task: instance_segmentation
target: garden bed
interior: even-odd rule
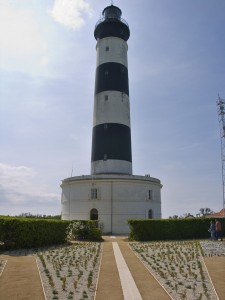
[[[47,299],[93,299],[95,294],[97,281],[99,270],[101,254],[101,243],[93,242],[78,242],[68,246],[46,248],[48,249],[37,252],[37,261]]]
[[[204,253],[198,241],[181,241],[177,242],[173,241],[174,242],[136,242],[130,243],[130,247],[137,255],[153,275],[161,284],[173,299],[197,299],[201,300],[208,299],[214,300],[218,299],[208,274],[202,255]]]

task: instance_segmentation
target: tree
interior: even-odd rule
[[[185,218],[194,218],[194,216],[190,213],[186,213],[182,216]]]
[[[212,213],[214,212],[209,208],[200,208],[200,210],[199,210],[201,214],[203,217]]]
[[[178,219],[180,217],[177,215],[172,215],[174,216],[169,216],[169,219]]]
[[[61,215],[47,215],[43,214],[45,215],[37,214],[31,214],[30,212],[26,213],[22,212],[24,213],[22,213],[19,215],[18,216],[18,217],[29,218],[45,219],[61,219]]]

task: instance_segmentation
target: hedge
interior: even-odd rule
[[[55,244],[65,243],[66,237],[66,229],[71,221],[54,220],[44,219],[35,219],[8,217],[0,217],[0,241],[4,243],[4,247],[7,249],[14,249],[23,248],[38,247]]]
[[[172,240],[193,239],[197,239],[210,238],[210,234],[208,231],[210,224],[211,219],[207,218],[197,218],[195,219],[159,219],[137,220],[129,219],[128,222],[130,229],[129,239],[132,240],[142,241],[165,240]],[[219,219],[222,225],[223,237],[225,233],[225,219]]]

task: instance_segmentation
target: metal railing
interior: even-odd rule
[[[122,18],[118,18],[113,16],[111,17],[104,17],[102,18],[96,23],[95,28],[101,23],[105,21],[108,22],[106,21],[110,22],[113,21],[117,21],[117,22],[119,21],[123,23],[128,27],[129,27],[128,23]]]

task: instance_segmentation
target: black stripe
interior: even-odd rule
[[[131,134],[130,127],[121,124],[113,123],[109,123],[105,124],[96,125],[93,129],[92,140],[92,162],[94,161],[108,159],[124,160],[127,161],[132,162],[131,145]]]
[[[129,96],[128,76],[128,72],[127,68],[123,65],[119,63],[109,62],[110,63],[105,63],[98,66],[96,70],[95,85],[95,95],[103,91],[112,90],[119,91],[125,93]]]
[[[116,20],[114,22],[113,20],[107,21],[106,19],[106,21],[99,23],[95,29],[94,34],[96,40],[101,39],[105,37],[111,37],[109,36],[117,37],[121,38],[126,41],[129,39],[130,33],[129,27],[125,24],[121,22]]]

